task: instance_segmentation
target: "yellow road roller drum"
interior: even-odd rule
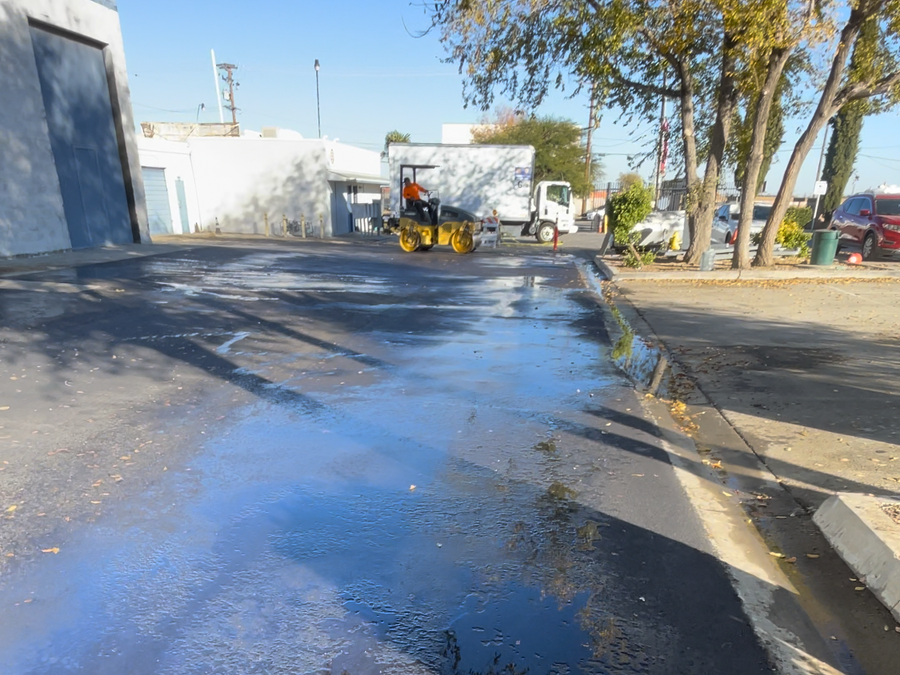
[[[429,250],[435,245],[450,245],[456,253],[463,254],[472,252],[475,247],[474,235],[475,231],[475,224],[467,221],[461,222],[446,222],[437,226],[433,225],[422,224],[411,218],[401,217],[399,238],[401,248],[408,253],[418,250]]]

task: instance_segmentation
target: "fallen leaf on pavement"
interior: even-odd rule
[[[5,411],[10,409],[10,406],[0,406],[0,411]]]
[[[12,505],[6,509],[7,514],[8,513],[11,513],[15,511],[17,509],[17,505]]]
[[[44,553],[49,553],[58,554],[58,553],[60,549],[57,547],[52,547],[54,548],[42,549],[43,554]]]
[[[784,560],[788,563],[789,563],[793,564],[796,563],[797,559],[796,557],[791,557]]]
[[[783,558],[784,556],[784,554],[782,553],[769,551],[769,555],[778,558]]]
[[[810,559],[816,559],[820,558],[820,555],[818,554],[808,554],[810,553],[806,554],[806,557]]]
[[[865,590],[865,587],[863,586],[858,586],[853,589],[856,591],[861,591]]]

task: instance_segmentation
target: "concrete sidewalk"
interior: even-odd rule
[[[620,278],[607,286],[607,297],[632,325],[636,334],[662,347],[673,363],[670,392],[679,402],[683,425],[694,437],[707,463],[717,469],[725,489],[733,490],[776,556],[782,556],[810,606],[826,606],[834,615],[847,617],[842,627],[862,642],[876,662],[869,672],[892,672],[900,653],[900,641],[894,618],[866,590],[862,572],[847,569],[810,516],[834,494],[844,492],[870,494],[885,500],[900,497],[900,426],[895,416],[900,407],[900,352],[896,343],[900,335],[900,286],[894,279],[860,280],[657,281]],[[847,529],[840,523],[822,529],[846,536]],[[891,592],[871,586],[882,597],[894,597]],[[863,567],[848,559],[855,570]]]

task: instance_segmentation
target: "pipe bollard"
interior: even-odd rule
[[[267,212],[264,212],[264,222],[265,236],[268,237],[270,236],[270,227],[269,223],[268,214]]]

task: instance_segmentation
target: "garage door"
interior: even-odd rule
[[[71,244],[75,248],[114,244],[132,243],[134,238],[109,90],[105,61],[101,47],[81,42],[32,26],[31,35],[46,115],[51,147],[55,161]]]
[[[150,234],[173,234],[173,225],[164,169],[156,168],[142,167],[149,223]]]

